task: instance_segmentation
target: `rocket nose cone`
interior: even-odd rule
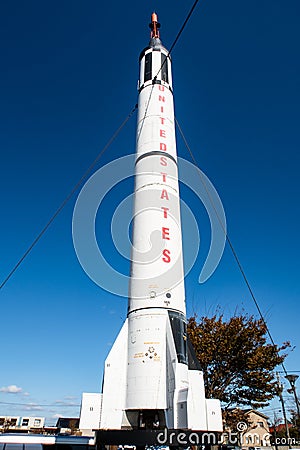
[[[156,50],[161,49],[162,45],[162,43],[160,39],[156,37],[153,37],[150,39],[149,46],[150,47]]]

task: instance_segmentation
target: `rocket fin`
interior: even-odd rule
[[[189,381],[188,402],[188,428],[194,430],[207,430],[206,402],[205,395],[203,373],[199,370],[188,370]]]
[[[128,319],[126,319],[120,332],[110,351],[105,363],[103,382],[103,395],[100,428],[105,429],[121,429],[125,402],[126,385],[127,365],[128,341]]]
[[[206,399],[206,408],[207,422],[207,426],[209,431],[215,431],[222,432],[223,430],[223,425],[221,409],[220,401],[217,399]]]

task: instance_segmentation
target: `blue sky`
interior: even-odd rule
[[[300,217],[299,194],[299,120],[300,88],[299,27],[300,3],[296,0],[253,0],[239,1],[201,0],[173,53],[175,113],[198,163],[217,189],[224,206],[230,236],[276,342],[290,341],[295,348],[286,360],[287,370],[300,372],[299,325],[299,231]],[[165,47],[170,47],[193,2],[168,1],[128,2],[64,1],[48,4],[31,0],[25,3],[18,0],[1,6],[0,137],[1,165],[1,193],[0,278],[4,278],[135,104],[137,98],[138,56],[149,40],[148,27],[151,11],[157,10],[162,25],[161,36]],[[78,416],[81,393],[100,391],[104,360],[126,316],[126,300],[103,291],[86,276],[77,259],[72,242],[72,216],[77,193],[1,292],[1,328],[0,414],[47,416],[48,423],[53,423],[55,415]],[[210,314],[219,306],[229,316],[238,308],[256,314],[255,308],[228,247],[214,275],[204,284],[198,284],[198,277],[209,249],[210,227],[205,210],[197,198],[183,186],[181,195],[197,219],[201,236],[201,246],[197,262],[185,280],[188,314]],[[97,220],[97,239],[108,259],[124,274],[128,274],[129,263],[117,255],[110,240],[109,225],[114,209],[133,188],[130,180],[113,190],[103,204]],[[134,151],[136,118],[134,116],[100,161],[98,167]],[[178,135],[178,154],[188,160],[189,156]],[[194,245],[184,231],[184,248]]]

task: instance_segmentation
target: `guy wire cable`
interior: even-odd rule
[[[70,192],[65,198],[61,204],[54,213],[44,227],[37,236],[12,269],[3,281],[0,286],[0,290],[2,289],[27,256],[33,248],[38,242],[44,234],[55,219],[63,209],[71,198],[78,188],[86,178],[91,172],[95,166],[98,161],[105,152],[109,147],[132,116],[137,108],[136,104],[121,124],[94,160],[79,180],[74,186]]]
[[[271,342],[274,346],[276,345],[273,339],[267,324],[250,284],[236,252],[233,245],[228,233],[224,227],[218,213],[213,200],[206,185],[205,181],[201,175],[201,171],[197,162],[185,137],[176,117],[175,116],[175,121],[181,136],[194,164],[198,170],[197,171],[199,175],[200,180],[204,188],[215,213],[219,223],[225,236],[230,248],[234,258],[245,282],[251,297],[254,302],[260,317],[267,330],[267,333]],[[283,362],[281,365],[284,371],[285,375],[287,375],[287,371]]]
[[[55,212],[51,217],[44,227],[37,236],[32,243],[24,253],[6,277],[2,282],[0,286],[0,290],[5,286],[8,281],[25,259],[44,234],[55,219],[60,213],[76,191],[81,184],[90,173],[93,169],[98,161],[112,143],[122,129],[137,109],[138,105],[136,104],[132,109],[126,118],[119,127],[107,143],[102,149],[98,155],[69,193]],[[182,33],[195,9],[199,1],[200,0],[195,0],[184,22],[176,36],[170,49],[168,53],[168,57],[178,41]],[[152,90],[151,92],[144,116],[142,125],[137,139],[138,141],[144,121],[148,108],[150,100],[152,94]],[[167,59],[166,58],[154,79],[156,78],[158,74],[161,70],[164,64]]]

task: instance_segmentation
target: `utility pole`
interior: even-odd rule
[[[275,445],[275,449],[278,450],[277,437],[277,418],[275,410],[274,412],[274,435]]]
[[[283,386],[280,380],[280,377],[278,372],[276,372],[277,379],[278,385],[278,395],[282,406],[282,410],[284,418],[285,425],[286,431],[286,435],[288,440],[288,444],[289,448],[291,448],[290,439],[289,429],[287,420],[284,402],[282,394],[283,390]]]
[[[296,404],[298,417],[300,417],[300,411],[299,402],[296,391],[295,383],[299,376],[297,375],[289,374],[291,375],[286,375],[285,377],[289,382],[291,386],[291,389],[294,395],[295,401]]]

